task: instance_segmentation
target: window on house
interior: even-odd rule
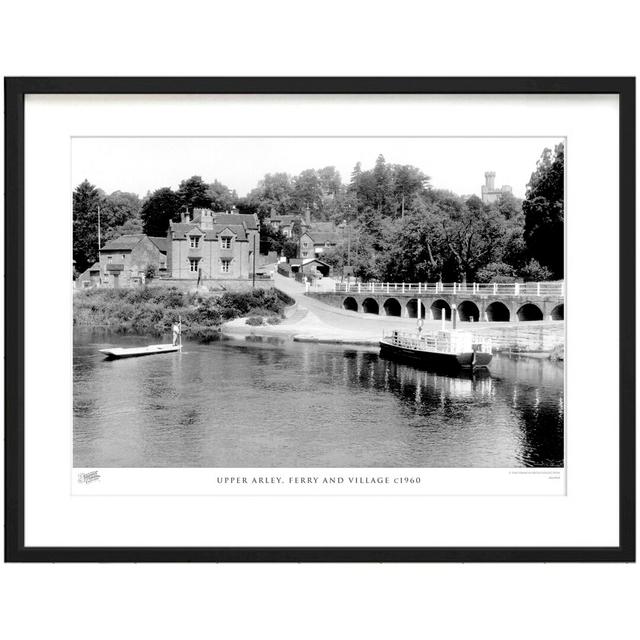
[[[125,261],[126,255],[124,254],[122,254],[122,260]]]
[[[302,254],[303,257],[307,257],[308,255],[308,251],[303,251]]]
[[[308,248],[309,244],[308,242],[303,242],[303,246],[304,248]]]
[[[230,237],[222,237],[222,248],[225,249],[229,249],[231,248],[231,244],[232,238]]]
[[[112,256],[108,256],[107,259],[107,263],[110,264],[112,263]]]
[[[191,236],[189,237],[190,243],[190,247],[193,248],[198,248],[199,246],[200,237],[198,236]]]
[[[224,273],[228,273],[230,270],[230,266],[231,260],[226,259],[222,259],[221,262],[221,272]]]
[[[189,259],[189,267],[191,272],[197,272],[200,260],[198,259]]]

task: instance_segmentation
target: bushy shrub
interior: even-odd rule
[[[258,326],[263,325],[263,318],[260,316],[251,316],[246,319],[246,324],[249,325],[254,326]]]
[[[266,321],[274,325],[279,322],[289,297],[274,290],[258,289],[243,293],[226,293],[219,295],[194,294],[176,289],[157,286],[132,289],[92,289],[80,291],[74,296],[74,325],[111,326],[123,331],[152,332],[158,334],[167,334],[171,329],[171,325],[181,317],[185,335],[196,336],[211,329],[215,333],[222,322],[242,316],[252,316],[251,324],[258,326]]]
[[[552,275],[551,271],[547,267],[543,266],[536,260],[532,259],[520,272],[520,276],[526,281],[531,281],[535,282],[544,281],[551,279]]]
[[[502,262],[494,262],[488,264],[477,272],[475,279],[478,283],[488,283],[492,282],[501,283],[515,282],[515,271],[512,266]]]

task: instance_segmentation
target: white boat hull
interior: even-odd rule
[[[115,359],[131,357],[135,357],[180,351],[181,347],[179,345],[167,344],[161,344],[157,345],[151,345],[144,347],[103,349],[99,352],[105,354],[108,359]]]

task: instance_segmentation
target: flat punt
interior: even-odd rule
[[[158,345],[150,345],[145,347],[121,348],[101,349],[100,352],[104,354],[109,359],[117,359],[131,357],[138,357],[147,355],[151,355],[175,352],[180,350],[180,346],[171,344],[160,344]]]

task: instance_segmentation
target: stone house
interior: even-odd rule
[[[299,215],[284,214],[284,215],[277,214],[272,210],[270,216],[267,220],[268,223],[276,229],[279,229],[286,238],[291,238],[293,234],[293,228],[296,221],[300,222],[302,228],[304,227],[303,218]]]
[[[96,262],[79,275],[76,281],[76,286],[79,288],[87,288],[97,286],[100,282],[100,262]]]
[[[182,213],[180,222],[171,222],[167,235],[168,249],[168,271],[173,279],[249,279],[253,271],[254,252],[259,251],[260,235],[257,215],[220,212],[214,212],[208,209],[194,209],[193,215]]]
[[[99,251],[99,278],[102,285],[115,288],[139,284],[145,281],[148,268],[152,265],[158,277],[166,273],[168,262],[166,238],[149,237],[143,234],[133,234],[118,237],[108,241]]]
[[[316,257],[321,255],[327,248],[335,246],[343,240],[343,229],[330,222],[318,222],[310,225],[301,235],[299,243],[299,258],[303,259]]]

